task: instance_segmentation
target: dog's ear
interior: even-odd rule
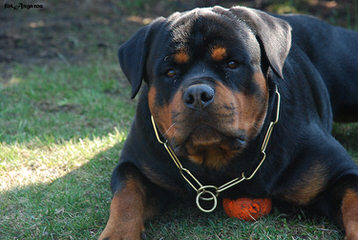
[[[131,37],[128,41],[121,45],[118,51],[118,56],[120,65],[125,75],[129,81],[131,85],[132,89],[131,94],[131,98],[135,97],[139,90],[143,79],[145,75],[145,71],[146,61],[148,54],[150,46],[151,40],[151,36],[159,26],[164,20],[164,18],[159,18],[150,24],[143,27]]]
[[[263,47],[265,54],[270,65],[274,72],[281,78],[283,78],[282,70],[286,58],[290,50],[291,44],[291,27],[286,21],[279,19],[259,10],[251,9],[243,7],[234,7],[229,10],[238,17],[248,25],[255,34],[259,42]]]

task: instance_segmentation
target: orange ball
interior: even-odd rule
[[[247,221],[254,221],[263,216],[269,214],[272,208],[272,200],[269,198],[239,198],[235,200],[227,199],[223,199],[223,206],[226,213],[229,217],[232,217],[240,219]]]

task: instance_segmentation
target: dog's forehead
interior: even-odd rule
[[[180,51],[184,50],[189,51],[201,48],[210,49],[220,47],[240,48],[247,51],[251,55],[257,55],[259,52],[259,45],[253,32],[244,21],[240,20],[237,16],[215,12],[210,8],[206,8],[202,9],[195,9],[188,12],[174,14],[168,18],[170,29],[172,45],[176,50]],[[224,50],[220,49],[219,52]]]

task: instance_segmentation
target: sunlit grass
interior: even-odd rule
[[[29,184],[44,183],[50,182],[78,168],[100,153],[107,150],[124,141],[126,135],[120,132],[115,128],[113,133],[110,133],[106,136],[81,139],[65,141],[62,143],[53,143],[49,145],[41,146],[40,140],[35,140],[36,143],[27,144],[21,143],[8,144],[4,143],[0,143],[0,191],[6,190],[10,190],[15,187],[23,187]]]
[[[121,146],[126,135],[114,129],[112,133],[99,137],[65,141],[59,144],[41,145],[41,141],[29,146],[25,143],[2,144],[0,155],[1,162],[0,175],[0,211],[3,216],[0,220],[0,239],[84,239],[93,238],[101,228],[108,214],[107,205],[110,200],[109,181],[111,172],[117,161]],[[96,223],[101,220],[101,224]]]

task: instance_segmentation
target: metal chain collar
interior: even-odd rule
[[[278,123],[279,119],[280,109],[280,94],[276,85],[275,92],[277,96],[277,104],[276,117],[274,121],[270,122],[268,129],[263,140],[261,148],[261,152],[263,156],[256,168],[249,177],[246,177],[244,172],[242,172],[241,177],[236,178],[224,184],[219,187],[212,185],[205,185],[201,184],[197,178],[186,168],[184,168],[180,161],[171,148],[168,144],[167,139],[164,143],[160,138],[153,116],[151,114],[151,119],[154,131],[157,139],[159,143],[163,145],[171,158],[175,164],[179,171],[182,176],[186,181],[197,193],[196,200],[197,207],[202,211],[208,213],[214,211],[217,206],[217,198],[220,193],[246,180],[251,180],[255,175],[259,169],[262,165],[266,158],[266,149],[270,139],[274,126]],[[200,200],[203,201],[212,201],[213,205],[211,209],[206,209],[202,207]]]

